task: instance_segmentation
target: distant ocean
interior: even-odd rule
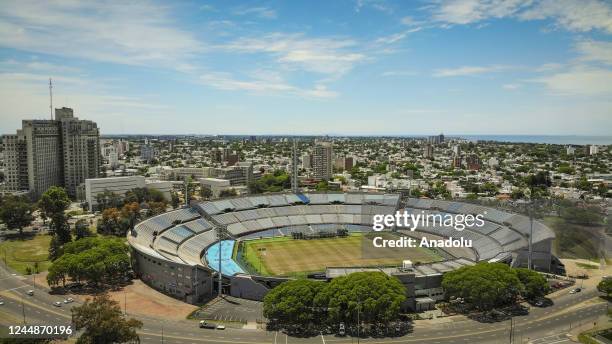
[[[504,142],[523,143],[563,144],[584,145],[590,144],[597,145],[612,145],[612,136],[585,136],[563,135],[449,135],[449,137],[458,137],[470,140],[480,140]]]

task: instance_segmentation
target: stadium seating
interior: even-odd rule
[[[243,240],[281,236],[290,236],[294,233],[314,234],[345,229],[351,232],[372,232],[372,215],[377,214],[394,214],[400,205],[400,196],[396,194],[344,193],[307,193],[303,194],[276,194],[242,197],[197,203],[192,207],[175,210],[144,220],[132,229],[128,238],[131,245],[152,257],[191,265],[218,266],[218,253],[215,249],[217,241],[216,226],[225,226],[230,235]],[[418,226],[417,231],[439,237],[463,237],[472,241],[477,260],[507,261],[512,252],[527,248],[531,224],[529,217],[474,204],[441,200],[409,198],[401,201],[406,212],[426,215],[483,214],[485,221],[483,227],[472,226],[461,231],[441,225]],[[461,258],[437,263],[420,265],[414,269],[421,274],[435,274],[473,264],[471,260]],[[240,267],[231,260],[231,251],[234,241],[230,240],[232,244],[222,249],[222,255],[230,258],[222,258],[222,270],[229,274],[242,273]],[[533,239],[535,243],[554,238],[554,233],[539,221],[533,221]]]

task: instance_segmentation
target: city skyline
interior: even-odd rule
[[[0,119],[1,134],[9,134],[21,126],[21,119],[50,119],[48,77],[54,80],[54,107],[73,107],[76,116],[97,122],[103,134],[201,134],[390,135],[429,134],[466,135],[608,135],[612,122],[612,4],[604,1],[493,1],[471,0],[410,2],[361,0],[329,3],[321,2],[185,2],[173,4],[145,1],[128,5],[68,2],[6,2],[0,9],[0,99],[4,104]]]

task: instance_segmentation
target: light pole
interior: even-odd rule
[[[24,299],[23,294],[21,295],[22,307],[23,323],[26,324],[26,317],[25,310]]]

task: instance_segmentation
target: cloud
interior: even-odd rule
[[[507,90],[515,90],[519,88],[520,88],[520,84],[512,83],[508,84],[505,84],[501,87]]]
[[[158,102],[150,96],[136,96],[128,95],[122,90],[118,89],[116,80],[98,79],[92,80],[77,69],[36,60],[23,62],[11,60],[0,61],[0,101],[3,105],[0,115],[0,123],[1,133],[9,133],[20,127],[22,118],[49,118],[49,101],[48,78],[52,76],[54,85],[54,107],[66,106],[74,108],[79,117],[96,121],[104,133],[117,132],[128,132],[134,130],[134,118],[141,118],[138,124],[142,127],[143,120],[155,116],[160,116],[168,112],[169,107]]]
[[[532,1],[526,0],[450,0],[446,1],[435,1],[433,6],[432,17],[434,21],[451,24],[470,24],[493,18],[503,18],[514,14],[522,7],[527,5]]]
[[[552,20],[556,26],[570,31],[585,32],[593,30],[601,30],[608,33],[612,33],[612,3],[600,0],[583,0],[579,1],[571,0],[432,0],[433,4],[429,7],[432,21],[439,23],[443,26],[456,25],[463,25],[483,22],[491,19],[512,18],[529,21],[534,20]]]
[[[590,40],[586,40],[578,42],[576,47],[577,51],[581,54],[580,60],[583,61],[594,62],[598,62],[609,65],[612,65],[612,42],[606,42]]]
[[[579,1],[567,0],[541,0],[532,7],[519,14],[519,18],[525,20],[536,20],[551,19],[555,21],[556,25],[571,31],[586,32],[596,29],[612,33],[612,3],[598,0],[583,0]]]
[[[531,81],[543,84],[554,94],[559,95],[597,96],[608,95],[612,95],[612,70],[594,67],[579,65],[565,71],[552,74],[533,79]]]
[[[276,11],[267,7],[250,7],[246,8],[238,8],[232,11],[233,15],[248,16],[254,16],[263,19],[276,19],[277,15]]]
[[[465,66],[457,68],[443,69],[438,69],[434,71],[433,76],[436,77],[447,77],[468,76],[480,74],[484,74],[493,72],[497,72],[511,68],[510,66],[494,65],[490,66]]]
[[[302,34],[271,33],[260,37],[250,37],[240,38],[221,47],[229,52],[248,53],[265,53],[274,56],[277,62],[290,67],[296,67],[312,72],[339,76],[349,71],[358,63],[365,60],[366,56],[361,53],[353,51],[357,43],[351,39],[333,38],[307,38]]]
[[[383,0],[357,0],[355,4],[355,12],[360,12],[362,8],[370,8],[387,14],[391,14],[393,13],[393,9]]]
[[[280,75],[270,71],[265,71],[259,70],[250,74],[249,78],[245,79],[241,79],[235,78],[231,73],[213,72],[204,74],[200,76],[200,83],[217,89],[229,91],[247,91],[255,94],[270,95],[291,95],[309,98],[333,98],[337,96],[337,92],[329,91],[325,85],[316,85],[311,89],[300,88],[287,83]]]
[[[420,31],[423,28],[419,27],[417,27],[412,29],[397,33],[387,36],[381,37],[376,40],[376,43],[383,44],[392,44],[402,40],[406,37],[408,36],[408,34]]]
[[[537,73],[538,72],[544,72],[556,70],[561,68],[565,65],[558,63],[546,63],[536,68]]]
[[[185,62],[191,56],[203,50],[202,44],[189,33],[176,28],[176,24],[170,18],[170,9],[147,1],[129,2],[98,1],[93,2],[6,0],[0,8],[0,46],[19,50],[123,64],[136,65],[154,65],[172,68],[177,62]]]
[[[532,79],[528,81],[539,83],[545,86],[553,95],[572,96],[608,96],[612,95],[612,56],[612,43],[608,42],[592,40],[580,40],[576,42],[575,47],[578,57],[564,65],[552,63],[543,65],[535,70],[543,75]]]
[[[388,71],[381,73],[381,76],[386,77],[406,76],[414,76],[419,74],[413,71],[393,70],[392,71]]]

